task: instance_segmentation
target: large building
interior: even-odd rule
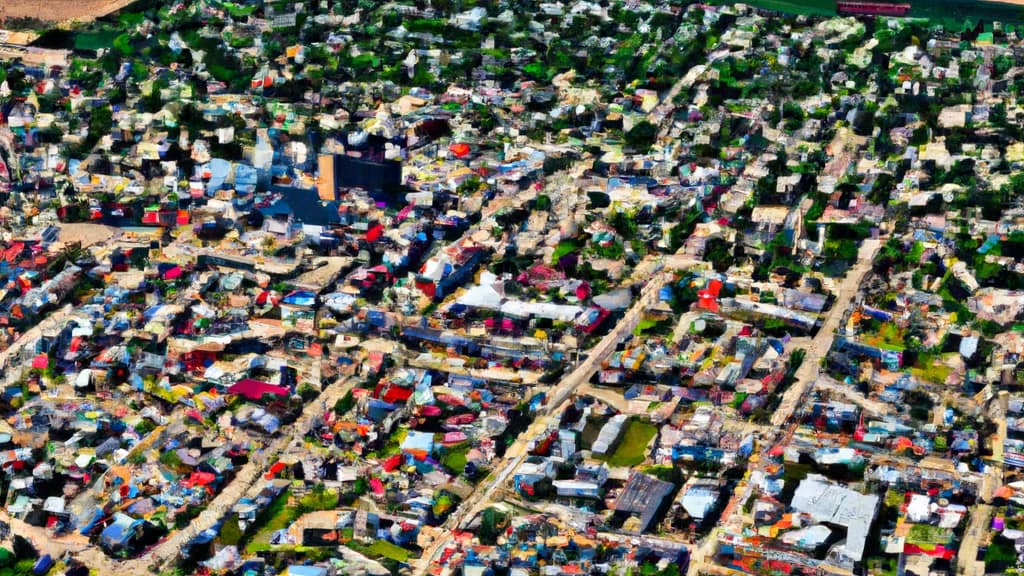
[[[402,165],[400,161],[371,157],[358,157],[345,154],[329,154],[318,157],[319,176],[318,183],[318,191],[321,199],[329,201],[337,199],[340,190],[351,188],[361,188],[375,196],[397,190],[402,185]]]
[[[623,526],[623,531],[638,534],[643,533],[648,529],[662,507],[665,500],[672,492],[674,488],[673,484],[659,480],[651,476],[637,472],[632,472],[627,484],[615,503],[615,512],[623,512],[633,515],[631,519],[626,521]]]
[[[871,525],[877,512],[880,500],[878,496],[873,494],[866,495],[834,483],[819,475],[810,475],[798,485],[792,501],[791,506],[794,511],[808,514],[817,522],[832,524],[845,527],[847,532],[845,541],[835,546],[830,552],[830,557],[837,565],[851,567],[862,559]]]

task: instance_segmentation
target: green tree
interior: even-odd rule
[[[654,143],[657,135],[657,127],[646,120],[642,120],[625,133],[624,137],[627,147],[641,153],[646,153]]]
[[[108,103],[94,109],[90,117],[88,126],[89,138],[93,145],[101,138],[105,135],[110,133],[112,126],[112,111]]]
[[[724,272],[734,263],[734,259],[730,245],[725,240],[718,238],[712,238],[705,244],[704,260],[711,263],[715,270],[719,272]]]

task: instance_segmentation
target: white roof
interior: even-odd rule
[[[46,499],[43,506],[43,511],[54,513],[63,513],[65,510],[65,500],[61,497],[52,496]]]
[[[920,494],[913,494],[907,509],[907,519],[912,522],[924,522],[930,517],[930,497]]]

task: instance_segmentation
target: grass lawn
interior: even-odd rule
[[[256,521],[259,528],[248,540],[245,551],[252,553],[269,549],[271,536],[274,532],[286,528],[302,515],[311,511],[334,509],[337,505],[338,496],[336,492],[327,490],[322,492],[312,491],[301,498],[296,506],[289,506],[290,492],[286,491],[276,498],[259,516]]]
[[[597,438],[601,429],[608,419],[600,417],[592,417],[587,420],[586,424],[580,435],[580,440],[579,444],[581,449],[590,450]]]
[[[467,461],[467,455],[471,448],[469,441],[449,447],[442,458],[442,465],[457,474],[461,474],[465,468]]]
[[[646,457],[646,448],[650,441],[657,433],[657,427],[650,423],[633,417],[628,422],[616,449],[611,455],[603,458],[610,466],[634,466],[643,462]]]
[[[923,353],[919,358],[915,366],[911,368],[912,374],[921,380],[937,384],[944,384],[952,371],[950,367],[943,363],[940,358],[932,357]]]
[[[641,335],[646,331],[651,329],[658,325],[658,321],[650,318],[642,318],[638,323],[636,327],[633,332],[637,336]]]
[[[733,408],[738,410],[748,396],[748,394],[743,392],[738,392],[734,395],[734,399],[728,405]]]
[[[96,50],[113,47],[114,39],[120,34],[115,30],[109,30],[109,31],[89,32],[78,33],[75,37],[74,44],[75,49],[82,50]]]
[[[906,542],[918,545],[935,544],[948,544],[951,540],[953,535],[951,530],[929,525],[921,524],[912,525],[906,538]]]
[[[788,13],[797,14],[831,16],[836,14],[834,0],[745,0],[745,3],[758,8]],[[729,0],[712,0],[711,4],[718,5],[734,4],[736,2]]]
[[[562,240],[556,247],[552,256],[552,262],[556,265],[560,258],[573,252],[577,252],[580,248],[578,242],[572,239],[565,240]]]
[[[1024,12],[1018,6],[1002,2],[995,2],[983,0],[935,0],[928,2],[912,3],[910,16],[916,18],[926,18],[937,24],[941,24],[952,32],[974,27],[979,17],[983,17],[987,24],[986,28],[991,30],[991,21],[999,21],[1005,24],[1021,24],[1024,20]],[[745,3],[758,8],[793,14],[836,16],[835,0],[745,0]],[[736,0],[712,0],[710,4],[719,5],[734,4]]]
[[[290,493],[285,491],[271,502],[267,509],[262,512],[257,519],[257,523],[264,517],[266,521],[250,539],[246,547],[247,553],[253,553],[263,550],[269,549],[271,535],[278,530],[285,528],[296,518],[296,511],[294,507],[288,507]]]
[[[863,341],[868,344],[889,350],[897,350],[901,351],[904,349],[905,335],[903,330],[898,327],[895,323],[884,323],[879,326],[878,330],[872,333],[866,333],[862,335]]]
[[[384,540],[375,540],[367,549],[370,554],[375,556],[387,558],[400,562],[407,562],[409,558],[409,552],[403,548]]]
[[[885,496],[885,506],[889,507],[898,508],[904,503],[905,499],[905,494],[897,490],[888,490]]]

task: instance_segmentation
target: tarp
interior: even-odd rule
[[[283,397],[290,395],[290,388],[275,385],[252,379],[243,379],[230,387],[227,391],[228,394],[243,396],[251,400],[258,400],[265,394],[269,394]]]
[[[305,306],[309,307],[315,305],[316,294],[308,291],[293,291],[284,298],[282,302],[290,305]]]

